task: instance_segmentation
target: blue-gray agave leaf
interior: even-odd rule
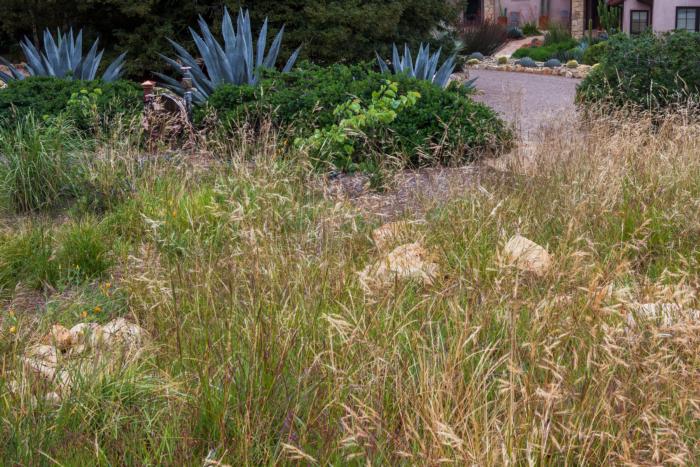
[[[421,43],[414,62],[409,47],[405,43],[403,57],[401,57],[395,44],[392,46],[392,58],[391,69],[379,54],[375,52],[382,73],[391,73],[393,68],[393,74],[404,73],[409,76],[418,79],[428,81],[442,88],[448,87],[449,79],[453,72],[455,67],[455,55],[448,57],[439,69],[437,68],[442,49],[438,49],[434,54],[430,55],[430,47]]]
[[[200,34],[190,29],[198,54],[204,64],[204,68],[180,45],[170,40],[176,52],[177,60],[162,56],[176,71],[181,72],[181,65],[191,68],[195,102],[202,103],[220,84],[256,84],[262,68],[274,68],[279,54],[284,33],[284,25],[275,37],[266,53],[266,44],[268,32],[268,20],[265,20],[255,43],[248,11],[239,10],[235,25],[226,7],[224,10],[221,31],[223,38],[223,45],[217,40],[204,20],[200,17],[199,22]],[[184,95],[185,87],[175,79],[157,74],[163,81],[165,85],[178,94]],[[289,58],[281,72],[287,72],[291,70],[299,55],[299,48]]]
[[[72,29],[67,33],[62,34],[59,30],[54,37],[47,28],[43,33],[43,52],[26,37],[20,41],[20,46],[24,54],[28,72],[30,76],[48,76],[66,79],[94,80],[104,51],[98,51],[98,40],[94,42],[87,55],[83,56],[83,34],[81,29],[76,36]],[[120,77],[126,54],[121,54],[116,60],[107,67],[101,79],[108,82],[116,80]],[[0,80],[7,82],[12,79],[23,79],[24,75],[18,71],[15,67],[9,66],[11,74],[0,73]],[[0,58],[0,62],[7,65],[7,60]]]

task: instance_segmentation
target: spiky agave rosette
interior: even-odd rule
[[[190,31],[204,65],[204,70],[195,58],[181,45],[169,39],[177,54],[177,60],[161,55],[174,69],[180,72],[183,65],[190,68],[194,89],[193,93],[195,102],[202,103],[220,84],[257,84],[261,70],[265,68],[274,68],[280,49],[284,32],[284,26],[280,29],[266,54],[268,22],[266,17],[255,46],[253,39],[249,12],[240,9],[235,28],[227,9],[225,7],[222,23],[223,47],[212,34],[205,20],[200,16],[198,23],[201,31],[201,35],[190,27]],[[185,89],[181,82],[169,76],[159,73],[155,73],[170,89],[180,95],[184,95]],[[297,48],[289,58],[281,72],[289,72],[298,58],[300,48]]]
[[[98,44],[99,40],[95,40],[87,55],[83,56],[83,34],[81,29],[75,37],[72,28],[67,34],[62,34],[58,30],[55,39],[47,28],[43,34],[43,52],[26,37],[19,43],[26,60],[29,76],[47,76],[65,79],[94,80],[103,55],[104,50],[98,51]],[[100,79],[111,83],[120,77],[126,54],[122,53],[107,68]],[[9,69],[10,74],[0,72],[0,80],[7,82],[14,79],[23,80],[26,76],[7,60],[0,56],[0,62]]]

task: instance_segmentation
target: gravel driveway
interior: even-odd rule
[[[575,111],[574,100],[576,87],[581,80],[569,78],[513,72],[506,72],[487,70],[469,70],[470,78],[478,78],[475,84],[480,93],[474,99],[485,103],[493,108],[503,116],[507,121],[515,123],[524,141],[534,138],[537,131],[551,116],[566,117]]]

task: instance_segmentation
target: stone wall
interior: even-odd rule
[[[496,4],[497,0],[483,0],[483,18],[489,20],[495,21],[500,13],[497,10],[497,6]]]
[[[586,28],[585,19],[585,0],[571,0],[571,32],[574,37],[579,38],[583,36]]]

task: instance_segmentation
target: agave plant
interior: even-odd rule
[[[174,69],[181,72],[181,66],[189,67],[194,88],[193,95],[195,102],[202,103],[220,84],[257,84],[262,68],[274,68],[279,53],[284,31],[284,25],[274,39],[267,53],[265,53],[268,28],[268,21],[266,17],[255,46],[254,46],[249,13],[240,9],[235,28],[227,9],[225,7],[222,23],[223,47],[218,42],[201,16],[198,21],[201,31],[201,35],[190,27],[190,31],[204,64],[204,70],[200,67],[197,61],[184,47],[169,39],[177,54],[178,61],[161,55]],[[185,91],[183,84],[168,76],[156,73],[170,89],[182,96]],[[300,48],[297,48],[289,58],[282,71],[287,72],[291,70],[298,56]]]
[[[391,65],[393,69],[393,74],[397,74],[404,73],[411,77],[422,80],[427,80],[444,89],[448,84],[449,78],[455,67],[455,56],[453,55],[446,60],[439,69],[437,67],[441,52],[439,48],[434,54],[430,55],[430,47],[421,43],[414,63],[409,46],[405,44],[403,57],[401,57],[395,43],[393,46],[393,55]],[[376,53],[377,57],[382,73],[391,73],[392,71],[384,60]]]
[[[82,50],[83,34],[81,29],[75,37],[72,29],[66,34],[62,34],[58,31],[55,39],[47,28],[43,34],[44,52],[39,51],[39,46],[34,44],[26,37],[19,43],[25,56],[28,71],[30,76],[49,76],[67,79],[94,80],[103,54],[103,50],[98,52],[98,39],[94,43],[85,57]],[[102,75],[102,80],[110,82],[119,78],[126,54],[124,53],[111,63]],[[0,56],[0,62],[9,68],[10,74],[0,72],[0,79],[6,83],[13,79],[21,80],[26,77],[7,60]]]

